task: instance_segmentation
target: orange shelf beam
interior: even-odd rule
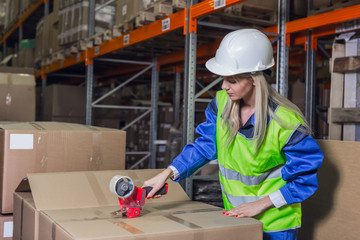
[[[88,49],[90,58],[94,58],[111,52],[152,38],[173,30],[180,28],[184,26],[184,17],[185,9],[169,16],[151,23],[140,28],[132,31],[129,33],[121,36],[117,38],[113,39],[98,46]],[[163,30],[162,26],[163,22],[169,20],[170,26],[167,30]]]
[[[301,19],[296,20],[286,23],[286,33],[289,34],[301,31],[317,28],[324,26],[335,24],[352,20],[360,18],[360,4],[341,9],[308,17]],[[335,29],[334,32],[335,34]]]
[[[48,0],[38,0],[35,2],[20,16],[18,21],[17,24],[13,25],[4,35],[1,41],[1,45],[5,43],[5,42],[15,31],[17,29],[21,26],[22,26],[22,23],[28,19],[43,3],[48,2]]]

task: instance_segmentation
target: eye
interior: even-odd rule
[[[234,78],[228,77],[223,79],[225,80],[223,81],[229,82],[227,83],[232,84],[236,83],[236,80],[232,79]]]

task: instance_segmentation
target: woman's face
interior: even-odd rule
[[[232,101],[236,101],[242,99],[246,100],[246,98],[250,98],[252,95],[254,88],[254,83],[253,79],[249,76],[245,76],[239,75],[235,77],[233,76],[223,77],[222,89],[226,90],[227,93],[229,97]]]

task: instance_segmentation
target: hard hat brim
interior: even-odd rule
[[[208,60],[205,65],[208,70],[213,73],[222,76],[230,76],[238,74],[240,74],[229,70],[228,68],[223,66],[219,64],[215,61],[215,57]]]

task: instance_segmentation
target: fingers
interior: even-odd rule
[[[240,218],[251,217],[249,216],[243,212],[242,212],[238,210],[234,211],[233,209],[231,210],[227,210],[222,213],[225,216]]]
[[[154,195],[154,194],[159,190],[155,188],[157,187],[153,186],[153,189],[148,193],[147,198],[148,199],[152,198]]]

